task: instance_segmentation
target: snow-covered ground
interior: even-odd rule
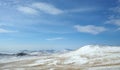
[[[120,46],[107,46],[91,45],[86,45],[88,46],[84,46],[79,49],[77,49],[77,50],[66,53],[60,54],[49,55],[48,57],[48,55],[44,56],[25,56],[19,57],[13,56],[6,58],[4,58],[0,59],[0,70],[120,70]]]

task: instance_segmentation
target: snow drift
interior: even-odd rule
[[[72,51],[72,52],[61,55],[60,57],[62,57],[66,58],[65,62],[63,63],[67,64],[71,64],[69,63],[74,64],[80,64],[78,65],[83,64],[109,64],[116,63],[120,63],[120,47],[118,46],[107,46],[93,45],[89,45],[82,47],[79,49],[75,51]]]
[[[16,68],[21,68],[25,70],[35,70],[33,69],[38,70],[38,69],[43,70],[51,70],[49,69],[58,70],[109,70],[107,69],[112,70],[120,70],[120,46],[108,46],[92,45],[87,45],[85,46],[84,46],[74,51],[70,51],[66,53],[56,54],[56,53],[53,55],[37,56],[33,56],[17,57],[17,58],[15,57],[11,59],[7,58],[6,60],[4,59],[5,60],[0,60],[0,70],[8,69],[9,70],[16,70]]]

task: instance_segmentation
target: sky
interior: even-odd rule
[[[102,45],[120,45],[120,0],[0,0],[0,51],[8,51],[27,50],[31,50],[52,49],[60,50],[64,49],[76,49],[84,45],[91,45],[95,44]]]

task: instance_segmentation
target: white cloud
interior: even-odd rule
[[[21,6],[16,9],[24,13],[29,14],[37,14],[38,11],[32,8],[23,6]]]
[[[112,7],[112,11],[113,11],[120,14],[120,0],[118,0],[117,4],[116,2],[117,6],[113,8]]]
[[[45,39],[49,41],[60,40],[65,39],[61,37],[55,37],[57,38],[53,38]]]
[[[67,10],[65,10],[65,12],[70,13],[83,12],[87,12],[97,10],[96,8],[89,8],[85,7],[87,8],[79,8]]]
[[[120,26],[119,28],[115,31],[120,31]]]
[[[92,25],[80,26],[82,25],[75,25],[74,28],[77,29],[78,32],[81,32],[94,34],[98,34],[107,30],[105,27],[96,26]]]
[[[11,33],[16,32],[18,31],[9,30],[1,28],[0,29],[0,33]]]
[[[120,27],[120,0],[118,0],[118,4],[117,2],[118,5],[115,7],[111,8],[111,12],[113,12],[113,14],[109,15],[113,17],[107,17],[109,18],[106,22],[106,23],[111,24],[113,24],[119,27],[118,29],[117,27],[117,31]]]
[[[17,8],[19,11],[29,14],[35,14],[39,12],[41,13],[42,12],[48,14],[55,15],[67,13],[71,13],[82,12],[86,12],[96,10],[96,8],[87,8],[89,7],[82,8],[78,8],[74,9],[76,8],[72,9],[68,9],[64,10],[60,9],[53,5],[49,3],[41,2],[37,2],[33,3],[28,6],[21,6]]]
[[[38,3],[33,3],[32,6],[40,10],[41,11],[42,11],[48,14],[55,15],[63,13],[63,11],[62,10],[55,7],[54,5],[46,3],[40,2]]]
[[[113,24],[119,26],[120,26],[120,19],[111,19],[105,22],[108,23]]]

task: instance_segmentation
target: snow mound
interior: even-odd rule
[[[96,63],[104,63],[111,62],[112,64],[112,61],[117,62],[120,58],[120,46],[107,46],[93,45],[89,45],[85,46],[80,48],[80,49],[73,51],[72,52],[61,55],[60,57],[63,57],[67,59],[65,60],[64,64],[81,64]],[[105,61],[107,62],[104,62]]]
[[[86,45],[88,46],[84,46],[79,49],[66,54],[63,55],[68,56],[81,55],[86,55],[93,56],[97,55],[98,56],[102,56],[103,54],[103,56],[107,54],[116,53],[120,53],[120,46],[106,46],[92,45]]]

